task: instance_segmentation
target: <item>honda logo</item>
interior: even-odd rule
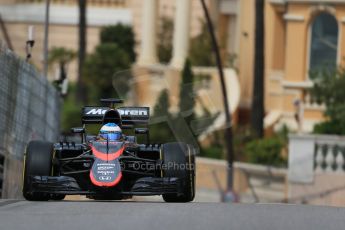
[[[99,180],[105,181],[107,181],[111,180],[111,176],[101,176],[100,175]]]

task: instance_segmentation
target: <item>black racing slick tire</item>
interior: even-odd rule
[[[195,194],[195,153],[193,147],[184,143],[167,143],[162,146],[162,156],[164,165],[163,170],[163,177],[176,177],[180,179],[182,183],[182,194],[177,193],[175,194],[167,193],[169,194],[163,194],[163,198],[165,202],[190,202],[194,200]]]
[[[50,194],[37,192],[31,192],[30,189],[31,185],[30,184],[30,176],[51,176],[53,151],[54,148],[52,143],[43,141],[31,141],[27,146],[25,155],[24,159],[23,176],[23,195],[26,200],[33,201],[46,201],[52,198]],[[63,198],[61,196],[56,198]]]

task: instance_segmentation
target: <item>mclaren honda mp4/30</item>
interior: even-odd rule
[[[156,144],[149,143],[149,131],[147,127],[149,119],[149,107],[125,107],[115,108],[115,103],[123,103],[118,99],[101,99],[110,107],[95,107],[87,106],[82,109],[82,128],[71,128],[72,133],[81,134],[81,143],[69,142],[52,143],[44,141],[31,141],[27,146],[24,160],[23,185],[23,197],[30,201],[62,200],[67,195],[86,195],[89,199],[102,200],[114,200],[127,199],[133,196],[141,196],[162,195],[165,202],[189,202],[193,200],[195,195],[195,149],[190,145],[180,142],[176,143]],[[112,141],[97,138],[97,135],[86,134],[86,125],[113,123],[123,129],[134,129],[133,136],[123,134],[119,141]],[[146,135],[146,143],[137,143],[137,135]]]

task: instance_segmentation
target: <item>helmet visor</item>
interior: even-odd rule
[[[113,141],[120,140],[121,138],[121,133],[117,132],[113,133],[108,132],[106,133],[100,133],[100,137],[106,140]]]

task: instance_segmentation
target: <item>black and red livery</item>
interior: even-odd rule
[[[85,195],[89,198],[99,200],[114,200],[131,198],[133,196],[139,196],[162,195],[165,202],[189,202],[193,200],[195,195],[195,150],[191,145],[181,142],[175,143],[157,144],[149,143],[149,131],[147,127],[149,120],[149,107],[125,107],[115,108],[115,104],[123,101],[118,99],[102,99],[102,103],[109,103],[110,107],[101,107],[87,106],[82,109],[82,128],[72,128],[72,133],[78,133],[82,136],[80,143],[70,142],[59,142],[54,144],[46,141],[31,141],[26,148],[23,173],[23,196],[28,200],[40,201],[45,200],[62,200],[67,195]],[[121,141],[99,140],[96,135],[86,134],[86,124],[104,124],[108,123],[115,123],[123,130],[134,130],[135,135],[124,135]],[[146,135],[146,143],[137,143],[137,135]]]

